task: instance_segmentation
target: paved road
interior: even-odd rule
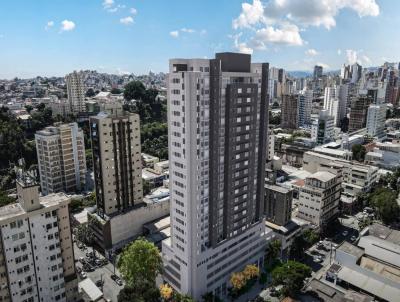
[[[124,287],[117,285],[111,278],[112,273],[113,275],[114,270],[113,266],[110,262],[107,265],[96,269],[92,272],[87,273],[88,277],[94,282],[103,278],[104,282],[103,289],[104,298],[110,299],[114,302],[117,302],[117,298],[119,291]],[[76,245],[74,245],[74,250],[76,262],[76,267],[82,267],[81,263],[77,260],[81,257],[85,257],[86,252],[92,250],[90,247],[86,250],[82,250],[78,249]],[[100,258],[104,258],[99,253],[95,253]],[[119,273],[116,269],[116,273],[119,277]]]

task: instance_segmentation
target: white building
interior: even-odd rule
[[[168,83],[168,115],[171,209],[171,238],[162,242],[162,255],[164,262],[164,280],[179,292],[189,294],[198,301],[204,293],[211,292],[225,299],[230,285],[230,277],[233,272],[241,271],[248,263],[263,265],[267,235],[263,215],[265,165],[267,154],[267,120],[268,110],[267,89],[268,63],[252,64],[250,55],[231,53],[218,53],[215,59],[170,59]]]
[[[317,116],[312,119],[311,134],[311,139],[318,144],[324,144],[329,142],[335,139],[335,128],[334,130],[335,125],[334,118],[330,116],[328,110],[321,110]]]
[[[328,114],[334,118],[335,126],[340,126],[341,122],[346,116],[347,112],[348,100],[348,85],[345,84],[341,85],[335,85],[332,87],[326,87],[324,97],[324,109],[328,111]]]
[[[69,105],[71,109],[70,111],[76,114],[86,111],[85,100],[85,87],[83,79],[83,75],[82,72],[77,72],[75,71],[65,76],[66,86],[67,84],[67,90]]]
[[[378,105],[370,105],[368,109],[367,122],[366,126],[367,130],[367,134],[372,137],[376,137],[381,138],[386,135],[385,134],[384,130],[385,128],[386,114],[387,109],[386,104],[382,104]]]
[[[310,127],[311,123],[311,112],[313,96],[313,91],[308,89],[304,89],[306,90],[301,91],[298,96],[299,100],[298,101],[298,112],[299,116],[298,119],[299,127],[308,128]]]
[[[57,124],[36,132],[35,137],[41,186],[41,191],[43,195],[56,192],[78,192],[85,189],[86,169],[86,163],[83,131],[79,129],[77,123],[71,123],[69,124]]]
[[[65,194],[61,193],[48,195],[44,197],[39,197],[38,186],[28,179],[21,176],[17,181],[17,187],[18,203],[11,204],[0,208],[0,226],[1,246],[0,281],[1,285],[0,292],[0,301],[38,301],[78,301],[78,291],[74,257],[68,207],[70,200]]]
[[[341,174],[336,175],[330,172],[324,171],[320,171],[308,176],[305,180],[304,185],[299,188],[299,204],[297,217],[306,220],[319,227],[323,228],[327,226],[328,222],[338,215],[338,209],[341,191]]]

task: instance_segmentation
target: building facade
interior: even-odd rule
[[[143,198],[141,170],[140,120],[138,114],[127,114],[117,111],[102,112],[95,116],[90,118],[90,124],[92,145],[97,207],[98,213],[101,217],[116,215],[138,206],[143,205]]]
[[[85,190],[86,176],[86,163],[84,139],[83,131],[79,129],[77,123],[71,123],[69,124],[57,124],[36,132],[35,136],[36,148],[38,160],[38,166],[40,175],[41,191],[43,195],[58,192],[79,192]]]
[[[385,128],[386,114],[387,108],[386,104],[382,104],[378,105],[370,105],[368,109],[366,126],[367,130],[367,134],[372,137],[376,137],[381,138],[385,136],[385,131],[384,133]]]
[[[298,109],[298,123],[299,127],[308,128],[310,127],[311,123],[312,99],[313,101],[313,91],[308,89],[305,89],[299,93],[298,98],[299,98],[298,103],[299,108]]]
[[[271,184],[265,184],[265,204],[264,208],[265,212],[266,220],[271,222],[277,225],[283,226],[287,224],[291,218],[292,208],[292,201],[293,197],[292,194],[292,190],[279,186]]]
[[[221,297],[226,297],[231,273],[242,270],[246,264],[253,263],[262,265],[266,241],[266,232],[263,216],[264,183],[265,165],[267,153],[268,111],[268,63],[252,64],[250,55],[231,53],[218,53],[214,59],[170,59],[170,71],[168,79],[168,114],[171,210],[171,238],[162,242],[162,252],[164,263],[164,279],[181,293],[187,293],[197,300],[205,293],[212,292]]]
[[[1,238],[0,249],[0,257],[1,261],[0,268],[0,281],[2,285],[0,292],[1,301],[37,302],[42,301],[78,301],[78,282],[76,274],[68,206],[70,199],[63,193],[52,194],[39,198],[38,186],[28,178],[20,177],[17,181],[17,187],[18,203],[11,204],[0,208],[0,234]]]
[[[70,112],[77,114],[81,113],[86,111],[85,100],[85,85],[83,80],[83,76],[82,72],[75,71],[65,76],[65,80],[67,88],[68,101],[70,108]]]
[[[320,171],[311,175],[305,179],[304,185],[301,185],[299,191],[299,208],[297,217],[308,221],[321,228],[325,228],[330,221],[337,216],[339,210],[338,209],[341,191],[341,173],[335,174],[325,171]]]
[[[299,99],[298,95],[288,95],[286,94],[282,96],[281,115],[281,127],[285,129],[297,129],[299,125],[299,120],[298,122],[299,114],[299,104],[298,106]]]
[[[335,139],[335,135],[334,129],[335,123],[334,117],[330,116],[328,110],[321,110],[318,116],[312,119],[311,132],[311,139],[317,143],[318,145],[327,143]]]
[[[361,129],[366,127],[368,108],[372,101],[371,97],[365,96],[358,96],[360,97],[356,97],[352,98],[351,103],[349,122],[349,132],[353,132]]]

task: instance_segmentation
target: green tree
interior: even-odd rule
[[[156,276],[162,272],[162,262],[160,254],[156,246],[152,243],[143,238],[139,238],[127,247],[124,250],[118,262],[118,266],[121,273],[128,286],[133,287],[135,283],[145,281],[150,284],[155,284]]]
[[[275,286],[279,285],[283,285],[282,291],[284,295],[294,297],[299,293],[301,289],[304,285],[304,279],[311,276],[311,269],[306,265],[302,263],[294,261],[289,261],[276,268],[272,271],[272,281]]]
[[[376,209],[378,216],[386,224],[390,224],[394,222],[398,219],[400,211],[399,206],[397,202],[397,196],[398,196],[397,192],[387,188],[380,188],[373,192],[370,196],[369,200],[369,204]]]
[[[8,196],[5,192],[1,191],[0,192],[0,207],[2,207],[9,204],[17,202],[16,201],[15,199]]]
[[[30,113],[33,109],[34,108],[30,105],[25,105],[25,108],[28,113]]]
[[[88,224],[82,224],[77,227],[75,235],[77,240],[85,244],[90,246],[93,244],[94,238],[94,234],[92,230],[89,226]]]
[[[94,97],[96,95],[94,90],[92,89],[94,88],[90,88],[86,91],[85,96],[88,97]]]
[[[143,99],[145,95],[146,89],[142,82],[138,81],[132,81],[125,85],[124,90],[124,97],[126,101],[137,100],[141,100]]]
[[[267,258],[270,263],[277,259],[280,256],[281,252],[281,241],[279,240],[274,240],[269,243],[267,253]]]
[[[92,149],[86,149],[85,152],[86,163],[87,169],[91,169],[90,170],[93,168],[93,156]]]
[[[118,88],[112,88],[111,90],[111,94],[120,94],[121,92],[122,91]]]
[[[366,152],[366,147],[360,144],[356,144],[352,146],[353,159],[354,159],[360,162],[363,162],[365,158]]]
[[[119,292],[118,297],[118,302],[160,302],[160,293],[154,282],[149,282],[145,281],[139,281],[135,283],[130,286],[126,286]]]

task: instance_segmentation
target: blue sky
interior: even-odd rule
[[[267,61],[272,65],[290,70],[310,70],[315,63],[323,64],[328,69],[339,69],[342,63],[358,61],[364,66],[377,66],[386,60],[398,62],[400,53],[399,24],[400,0],[195,0],[13,0],[0,2],[0,78],[63,75],[75,69],[92,69],[112,73],[132,72],[138,74],[154,71],[167,71],[168,59],[174,57],[212,57],[216,51],[233,51],[252,52],[254,61]]]

